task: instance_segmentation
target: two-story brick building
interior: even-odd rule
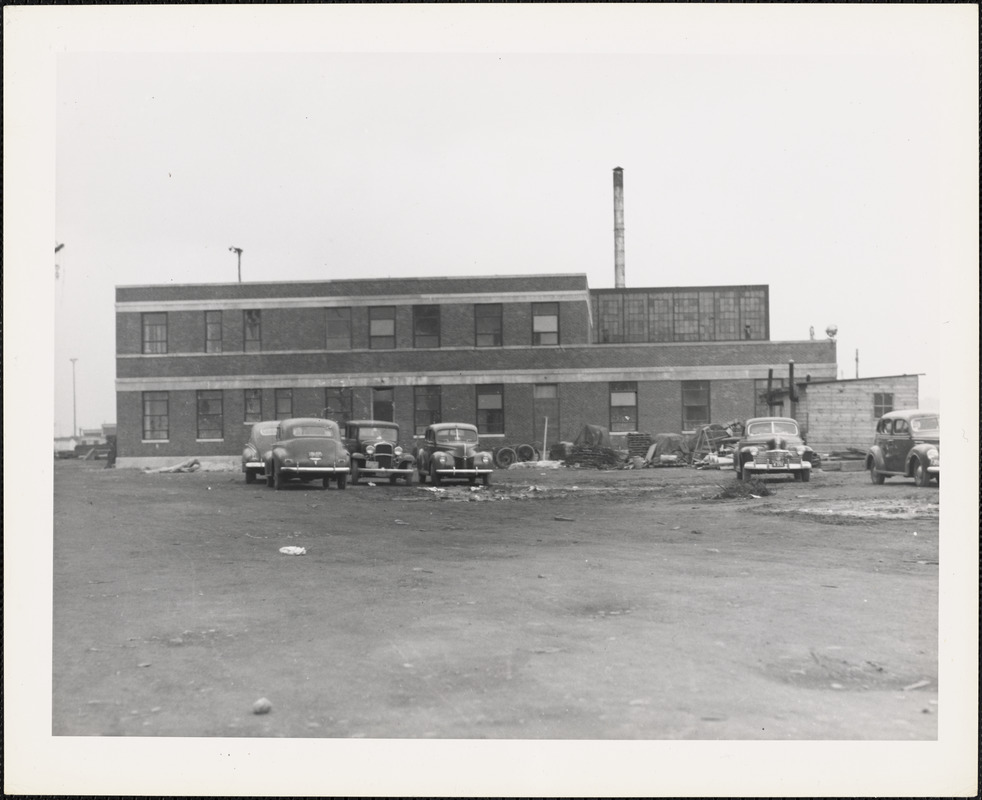
[[[834,341],[770,341],[767,286],[589,289],[585,274],[139,286],[116,287],[118,466],[154,466],[189,457],[236,458],[253,421],[320,414],[337,420],[370,417],[397,421],[405,433],[419,434],[433,420],[477,423],[486,444],[541,443],[548,418],[548,441],[572,440],[586,423],[608,426],[613,434],[691,430],[700,425],[768,412],[760,405],[769,369],[784,371],[792,359],[800,376],[836,378]]]

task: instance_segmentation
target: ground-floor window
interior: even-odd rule
[[[327,387],[325,391],[325,407],[322,415],[326,418],[334,421],[343,427],[352,417],[352,390],[347,387]]]
[[[262,391],[259,389],[244,389],[244,421],[248,423],[253,423],[262,421]]]
[[[143,440],[169,440],[169,393],[165,391],[143,392],[142,400],[143,404]]]
[[[293,396],[292,389],[288,388],[274,389],[275,415],[275,419],[280,420],[289,419],[293,417]]]
[[[879,418],[893,410],[894,397],[892,393],[874,393],[874,417]]]
[[[414,434],[419,435],[424,434],[427,426],[441,422],[441,386],[416,386],[414,390]]]
[[[503,384],[493,384],[491,385],[480,385],[476,387],[477,399],[477,426],[480,434],[504,434]]]
[[[637,406],[637,382],[613,382],[609,384],[610,400],[610,432],[629,432],[637,430],[638,417]]]
[[[197,412],[197,439],[223,439],[223,394],[221,390],[198,390],[196,404]]]
[[[691,430],[710,423],[710,388],[709,381],[682,381],[682,430]]]

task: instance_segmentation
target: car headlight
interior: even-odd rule
[[[751,446],[748,451],[751,456],[755,456],[759,453],[759,448],[755,446]]]
[[[795,447],[795,450],[799,456],[803,455],[806,451],[806,447],[802,445],[800,445]]]
[[[927,458],[933,463],[936,463],[939,459],[939,450],[936,448],[930,448],[926,454]]]
[[[372,445],[368,445],[365,449],[366,455],[370,456],[374,454],[376,448]]]
[[[282,462],[283,466],[290,466],[295,465],[295,461],[292,459],[288,458],[284,458]]]
[[[448,458],[447,454],[443,452],[438,452],[434,454],[434,460],[439,461],[437,462],[443,463],[447,462]]]
[[[401,447],[402,446],[396,446],[393,451],[395,456],[399,456],[401,455],[403,451]]]

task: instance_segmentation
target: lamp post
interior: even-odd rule
[[[75,366],[78,359],[76,358],[69,358],[72,363],[73,387],[73,426],[72,437],[76,437],[77,431],[76,404],[76,370]]]
[[[231,246],[228,251],[236,253],[237,257],[238,271],[238,282],[241,282],[241,256],[243,251],[242,248]]]

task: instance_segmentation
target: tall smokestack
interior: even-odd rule
[[[615,254],[615,288],[626,288],[625,275],[624,224],[623,172],[623,168],[617,167],[613,171],[614,205],[614,232]]]

